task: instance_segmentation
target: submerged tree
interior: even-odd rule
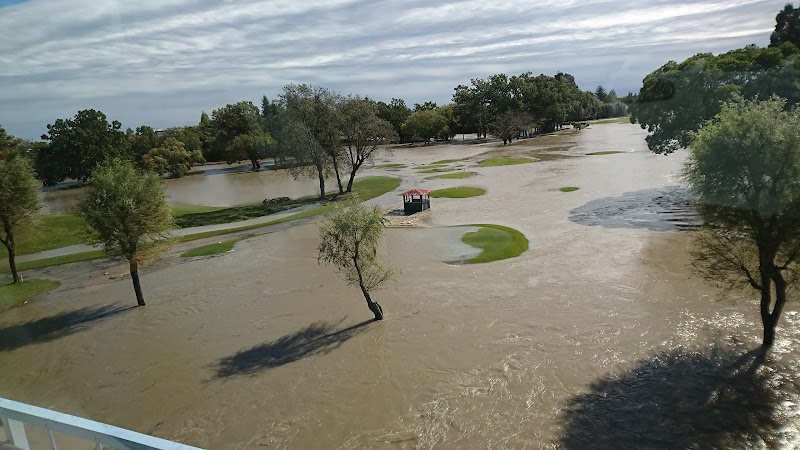
[[[383,265],[378,256],[377,247],[384,230],[385,220],[378,206],[369,207],[355,202],[348,207],[340,208],[328,217],[320,229],[321,242],[318,249],[319,253],[318,260],[323,263],[334,265],[348,285],[358,285],[362,292],[369,308],[373,312],[375,320],[383,320],[382,307],[371,299],[370,291],[378,289],[386,282],[392,278],[395,272],[392,268]]]
[[[138,306],[145,305],[138,274],[138,269],[142,250],[150,243],[163,236],[165,232],[171,229],[174,223],[171,209],[167,201],[165,191],[159,179],[155,174],[139,172],[131,161],[114,159],[101,164],[91,175],[86,196],[81,202],[79,214],[86,220],[96,240],[102,243],[108,253],[124,256],[128,260]]]
[[[701,275],[721,286],[731,288],[749,286],[760,293],[760,312],[763,325],[763,349],[769,349],[774,343],[775,329],[787,299],[787,292],[798,283],[800,248],[800,116],[797,111],[786,112],[784,100],[773,98],[767,101],[736,99],[723,105],[721,112],[692,136],[691,153],[685,168],[685,177],[692,191],[699,200],[704,226],[698,235],[693,253],[695,267]]]
[[[0,240],[6,248],[8,253],[8,259],[14,284],[20,281],[15,262],[16,251],[15,240],[15,233],[24,225],[29,223],[40,207],[39,196],[39,186],[30,163],[26,158],[19,156],[0,158],[0,220],[3,228],[0,232]]]

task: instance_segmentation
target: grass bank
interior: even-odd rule
[[[463,179],[472,177],[475,174],[472,172],[454,172],[452,173],[448,173],[430,177],[425,178],[427,179]]]
[[[558,189],[562,192],[571,192],[576,191],[580,188],[579,187],[571,186],[565,186],[567,187],[562,187]]]
[[[534,158],[520,157],[494,157],[481,161],[478,165],[481,167],[490,167],[510,165],[524,164],[537,162],[538,160]]]
[[[593,152],[585,154],[588,156],[609,155],[614,154],[624,153],[626,152],[620,151],[599,151],[597,152]]]
[[[437,190],[431,192],[430,196],[436,198],[466,198],[480,196],[485,194],[485,189],[474,187],[460,186],[462,187],[456,187]]]
[[[239,227],[199,233],[178,237],[173,240],[179,243],[250,230],[315,216],[331,211],[337,204],[336,200],[351,197],[347,195],[333,200],[322,206],[280,218],[269,222]],[[400,186],[401,179],[393,177],[382,177],[365,177],[354,181],[353,190],[360,200],[365,201],[376,197],[396,189]],[[18,270],[27,270],[95,259],[106,256],[102,250],[91,251],[31,261],[17,264]],[[0,262],[0,273],[6,273],[10,271],[7,260]]]
[[[586,123],[593,124],[631,124],[629,116],[623,116],[621,117],[612,118],[593,120],[595,121],[589,121]]]
[[[246,238],[236,238],[238,239],[233,239],[203,246],[192,249],[180,255],[182,257],[194,257],[215,255],[231,251],[235,244]]]
[[[34,279],[30,279],[16,284],[10,283],[0,285],[0,311],[18,305],[35,296],[55,289],[61,284],[57,281]]]
[[[430,163],[430,165],[441,165],[454,163],[462,161],[461,159],[444,159],[446,160],[441,160]]]
[[[481,227],[476,231],[467,233],[462,237],[462,241],[469,245],[482,250],[481,254],[463,262],[467,264],[485,263],[516,257],[528,250],[529,246],[528,240],[522,233],[515,229],[498,225],[486,224],[476,224],[468,226]]]

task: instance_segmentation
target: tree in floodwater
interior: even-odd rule
[[[131,161],[112,159],[98,166],[90,176],[87,194],[80,204],[79,215],[86,220],[96,241],[102,243],[107,253],[124,256],[128,261],[138,305],[145,306],[138,274],[138,268],[143,250],[151,243],[157,240],[173,227],[174,223],[171,209],[167,201],[165,191],[157,174],[139,172]]]
[[[769,349],[774,344],[775,328],[787,299],[787,292],[798,284],[800,249],[800,113],[785,111],[785,100],[774,97],[767,101],[747,100],[738,97],[723,105],[720,113],[692,135],[691,152],[684,171],[685,178],[698,200],[704,224],[697,236],[693,253],[695,269],[705,278],[723,287],[732,288],[749,286],[760,293],[760,312],[763,325],[763,350]]]
[[[340,105],[341,123],[341,130],[346,146],[345,153],[349,167],[350,175],[347,183],[346,192],[351,192],[356,173],[365,161],[372,160],[375,152],[380,146],[399,140],[398,136],[389,122],[378,117],[376,104],[371,100],[357,96],[348,98]]]
[[[0,231],[0,240],[7,249],[9,264],[14,284],[20,281],[15,262],[16,250],[14,234],[23,226],[30,223],[40,207],[39,194],[39,185],[36,179],[33,168],[26,158],[18,156],[0,158],[0,221],[3,227]]]
[[[359,285],[369,308],[373,312],[375,320],[383,320],[382,307],[371,299],[370,292],[379,288],[393,277],[395,273],[394,269],[386,266],[379,259],[377,247],[385,226],[385,220],[381,211],[377,206],[368,207],[355,201],[350,206],[339,208],[325,220],[320,229],[321,241],[318,248],[319,252],[318,262],[334,265],[348,285]]]

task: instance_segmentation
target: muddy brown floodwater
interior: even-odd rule
[[[491,152],[535,154],[556,145],[559,157],[533,164],[478,168],[475,147],[444,146],[400,151],[385,159],[410,164],[395,174],[404,176],[403,188],[469,185],[487,188],[487,195],[469,199],[434,199],[429,225],[438,227],[489,222],[514,227],[528,236],[531,249],[517,258],[480,265],[451,265],[441,262],[449,255],[464,252],[455,233],[430,228],[388,229],[382,250],[402,272],[395,283],[374,295],[388,315],[384,322],[367,322],[371,315],[356,290],[343,285],[332,269],[316,265],[317,227],[309,223],[239,242],[231,254],[191,260],[169,259],[141,276],[149,306],[134,309],[130,280],[92,284],[87,277],[101,270],[89,265],[62,271],[64,277],[87,278],[24,306],[0,315],[0,395],[211,449],[290,448],[533,448],[794,447],[797,443],[796,380],[800,317],[793,303],[782,318],[778,342],[765,368],[751,369],[760,329],[755,302],[743,292],[724,293],[691,276],[687,269],[691,230],[696,221],[677,175],[683,155],[664,157],[647,152],[642,129],[628,125],[602,125],[556,137],[533,139]],[[470,159],[458,164],[478,175],[464,180],[426,180],[410,166],[452,157],[460,151]],[[399,201],[394,193],[374,200],[389,207]],[[582,156],[603,149],[626,152],[604,156]],[[559,192],[560,186],[579,186],[578,192]]]

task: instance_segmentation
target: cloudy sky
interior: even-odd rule
[[[690,1],[542,0],[427,0],[229,0],[221,1],[199,0],[0,0],[0,124],[17,137],[36,138],[57,118],[72,117],[79,109],[96,108],[131,128],[145,123],[157,128],[197,123],[200,113],[240,100],[260,101],[261,95],[276,97],[286,83],[309,83],[384,100],[400,96],[410,105],[427,100],[448,103],[455,86],[496,73],[572,73],[583,89],[594,89],[599,83],[622,94],[639,89],[643,76],[669,60],[680,60],[699,52],[721,52],[753,43],[766,46],[777,13],[787,0]]]

